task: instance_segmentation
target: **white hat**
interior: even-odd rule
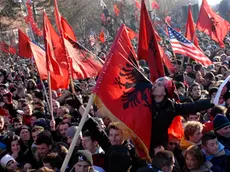
[[[0,161],[1,166],[5,169],[7,164],[8,164],[9,161],[15,161],[15,159],[11,156],[8,154],[5,155],[5,157],[4,155]]]

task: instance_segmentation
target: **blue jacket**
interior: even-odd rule
[[[214,155],[211,155],[207,156],[205,151],[203,149],[203,151],[206,156],[206,161],[207,161],[211,162],[213,166],[211,168],[212,171],[215,172],[223,172],[227,171],[228,165],[227,167],[229,156],[228,157],[229,153],[229,152],[227,149],[225,152],[225,148],[224,145],[222,145],[219,141],[219,149],[218,154]]]

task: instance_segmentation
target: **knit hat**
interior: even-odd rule
[[[11,156],[8,154],[7,154],[1,158],[0,163],[3,169],[4,168],[5,169],[7,165],[10,161],[15,161],[15,159]]]
[[[73,126],[69,127],[67,131],[66,136],[73,138],[76,132],[77,132],[78,126]],[[82,134],[82,132],[80,132],[80,137]]]
[[[87,150],[80,150],[76,152],[73,156],[74,164],[75,164],[80,161],[84,161],[88,162],[91,166],[93,165],[93,161],[92,154]]]
[[[214,131],[216,131],[220,129],[229,125],[230,125],[230,120],[229,122],[228,118],[223,115],[219,114],[217,114],[213,121]]]
[[[212,94],[217,92],[218,90],[218,88],[216,87],[212,87],[209,91],[209,96],[211,97]]]

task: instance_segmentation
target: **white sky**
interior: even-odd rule
[[[208,4],[210,5],[214,5],[219,4],[221,0],[207,0]],[[199,0],[199,1],[201,5],[202,0]]]

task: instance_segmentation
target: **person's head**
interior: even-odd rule
[[[154,83],[152,89],[152,93],[154,97],[157,96],[161,97],[170,96],[168,97],[172,96],[175,88],[173,83],[172,79],[171,79],[168,77],[160,77],[162,78],[158,78]]]
[[[70,113],[69,109],[65,106],[60,106],[57,110],[57,117],[62,117],[66,114],[69,114]]]
[[[24,112],[25,115],[27,116],[31,116],[32,114],[32,104],[28,103],[24,103],[22,106],[22,108]]]
[[[193,83],[189,88],[189,95],[194,99],[199,99],[201,96],[201,88],[199,84],[197,83]]]
[[[98,124],[101,129],[105,129],[106,127],[104,123],[102,118],[98,117],[94,117],[94,119]]]
[[[180,140],[171,134],[168,134],[168,139],[167,150],[171,151],[172,153],[176,147],[179,146]]]
[[[184,70],[188,73],[194,72],[193,71],[193,65],[191,64],[186,64],[186,69]]]
[[[204,164],[204,156],[202,152],[199,147],[198,147],[194,145],[192,146],[190,146],[185,152],[185,156],[184,154],[186,165],[189,170],[198,169]]]
[[[213,120],[217,114],[225,114],[225,113],[227,109],[226,108],[222,106],[217,105],[213,107],[210,112],[210,119]]]
[[[38,136],[43,130],[44,132],[44,128],[40,126],[34,126],[32,129],[32,137],[34,142],[36,142]]]
[[[219,74],[225,75],[223,74],[228,70],[226,66],[220,66],[218,73]]]
[[[121,124],[117,122],[113,122],[115,123],[111,123],[108,127],[109,138],[111,145],[121,145],[123,143],[124,139],[123,132],[121,126]]]
[[[9,151],[10,153],[17,152],[21,151],[21,148],[23,144],[19,136],[15,135],[10,139],[10,147]]]
[[[59,101],[53,100],[53,112],[56,113],[57,113],[58,108],[60,107],[60,103],[58,102]]]
[[[3,129],[4,131],[4,124],[5,126],[4,117],[2,116],[0,116],[0,133]]]
[[[28,80],[27,84],[27,88],[28,90],[32,90],[36,89],[37,86],[34,80],[30,79],[31,80]]]
[[[204,77],[205,81],[205,83],[204,85],[206,86],[211,83],[211,82],[215,80],[215,77],[213,73],[211,72],[207,73]]]
[[[19,117],[19,116],[13,119],[13,128],[16,129],[21,128],[21,127],[23,124],[22,117]]]
[[[2,167],[3,168],[7,170],[8,171],[16,171],[18,168],[18,164],[14,158],[8,154],[7,154],[1,158],[0,163]]]
[[[53,142],[51,138],[51,135],[44,131],[39,134],[35,143],[36,145],[38,156],[42,159],[44,159],[49,152],[50,154],[51,149],[52,151]]]
[[[201,140],[203,127],[202,123],[195,121],[189,121],[185,123],[184,128],[184,135],[185,139],[191,142],[195,143],[199,143]]]
[[[194,68],[196,73],[197,72],[199,72],[197,71],[201,72],[202,76],[204,76],[203,73],[204,75],[204,70],[202,65],[200,64],[196,64]]]
[[[79,150],[77,153],[72,156],[72,160],[73,159],[75,172],[90,172],[92,170],[93,162],[92,154],[87,150]]]
[[[67,114],[66,113],[63,117],[63,120],[61,120],[65,123],[71,123],[73,118],[71,115]]]
[[[186,92],[184,83],[180,82],[178,82],[174,85],[176,85],[177,90],[180,95],[185,95],[185,91]]]
[[[83,132],[82,141],[82,145],[84,149],[89,151],[93,154],[94,154],[96,150],[99,145],[97,140],[95,138],[92,133],[89,132],[91,131],[85,130],[87,131]]]
[[[53,152],[48,154],[47,155],[43,160],[43,166],[53,170],[56,171],[61,169],[62,163],[63,161],[61,157],[56,153]]]
[[[20,133],[20,137],[24,143],[25,142],[26,142],[30,140],[31,136],[29,128],[26,126],[22,126],[19,135]]]
[[[202,147],[204,150],[207,156],[212,155],[216,155],[218,152],[219,143],[216,136],[213,132],[207,132],[209,133],[205,133],[202,138]]]
[[[41,101],[45,100],[44,99],[44,96],[42,91],[38,90],[35,90],[33,93],[33,100],[35,103]]]
[[[62,122],[57,126],[59,127],[57,127],[59,132],[63,138],[66,138],[66,134],[68,129],[70,126],[70,124],[68,123]]]
[[[198,112],[195,114],[189,114],[186,119],[188,121],[195,121],[199,122],[200,118],[200,113]]]
[[[70,145],[75,134],[78,128],[78,126],[72,126],[70,127],[69,127],[66,133],[67,139],[67,143]],[[77,140],[76,146],[79,146],[81,142],[82,136],[82,132],[80,132],[80,136],[78,138],[78,142]]]
[[[165,150],[163,150],[158,152],[153,156],[152,161],[152,166],[157,169],[165,172],[172,172],[175,162],[175,160],[174,156],[172,152]]]
[[[223,116],[225,115],[217,114],[213,121],[213,123],[214,131],[221,136],[227,138],[227,139],[230,138],[230,122],[227,117]]]

